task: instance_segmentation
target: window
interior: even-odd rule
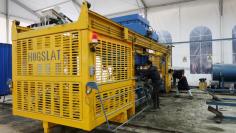
[[[236,36],[236,27],[235,25],[232,31],[232,38],[233,38],[232,42],[233,50],[232,48],[233,52],[232,50],[233,56],[233,63],[236,64],[236,38],[235,40]]]
[[[162,31],[158,33],[159,38],[159,42],[162,43],[168,43],[168,44],[172,43],[172,39],[171,34],[167,31]]]
[[[190,34],[190,73],[193,74],[210,74],[212,70],[212,41],[208,41],[211,40],[212,40],[212,34],[209,28],[201,26],[193,29]]]

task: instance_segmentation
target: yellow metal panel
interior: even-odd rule
[[[32,81],[20,81],[20,83],[17,83],[17,87],[15,88],[17,92],[17,105],[16,103],[17,109],[15,110],[20,111],[33,112],[35,113],[47,115],[60,117],[64,118],[68,118],[76,120],[81,120],[81,116],[82,114],[80,110],[80,105],[82,101],[80,88],[80,84],[75,82],[66,82],[68,83],[60,82],[56,82],[58,83],[45,81],[44,82]],[[68,92],[69,86],[71,89],[71,93],[74,93],[69,96],[69,94],[68,96],[69,90]],[[59,87],[63,90],[59,92]],[[30,92],[27,90],[25,89],[31,89]],[[70,107],[69,109],[69,105],[74,105]],[[56,95],[52,95],[52,91],[54,94]],[[59,93],[63,93],[60,96]],[[60,109],[61,105],[62,107],[60,111]],[[70,113],[71,111],[71,116],[69,115]],[[54,86],[53,88],[51,87]],[[39,104],[34,104],[37,103]]]
[[[73,23],[69,24],[60,25],[52,27],[46,28],[35,30],[30,30],[26,32],[22,32],[21,34],[17,34],[17,39],[22,39],[31,38],[38,37],[42,36],[49,35],[56,33],[65,33],[76,30],[81,29],[81,27],[78,23],[77,21],[77,23]],[[13,40],[15,40],[14,37]]]
[[[111,90],[101,92],[102,97],[104,101],[103,102],[105,110],[108,115],[123,109],[125,107],[129,104],[133,104],[134,100],[129,98],[134,91],[132,84],[127,84],[129,85],[119,87],[115,87]],[[98,94],[96,94],[95,103],[95,114],[96,118],[102,116],[103,118],[103,113],[101,107],[101,105],[99,99]],[[110,84],[110,86],[108,87],[115,86],[114,84]]]
[[[82,102],[83,104],[80,72],[81,74],[81,44],[79,38],[79,30],[71,30],[69,25],[67,32],[60,33],[57,27],[41,30],[32,30],[22,33],[16,33],[17,35],[16,39],[13,43],[13,53],[13,72],[13,77],[14,87],[13,91],[14,99],[13,112],[18,115],[22,114],[33,113],[35,117],[28,115],[28,117],[40,119],[37,117],[44,114],[44,118],[39,118],[45,120],[50,116],[61,118],[70,119],[74,121],[82,121]],[[50,34],[43,33],[50,29]],[[61,123],[58,121],[54,121],[54,123]]]
[[[81,70],[82,74],[81,72],[82,81],[81,79],[82,84],[81,84],[83,89],[82,93],[83,103],[83,110],[82,110],[85,117],[84,116],[84,120],[88,125],[91,131],[93,125],[92,123],[92,119],[93,115],[91,115],[92,108],[91,107],[91,99],[86,99],[85,93],[86,83],[91,80],[92,80],[89,74],[89,69],[90,63],[92,66],[91,60],[88,59],[91,58],[89,52],[90,51],[89,48],[89,31],[87,30],[83,30],[79,32],[81,33],[81,35],[80,40],[81,38],[81,47],[82,45],[81,51],[82,61],[81,59],[82,66]]]
[[[95,67],[96,71],[95,75],[96,79],[95,79],[100,85],[99,87],[101,92],[101,96],[103,100],[104,108],[108,118],[112,118],[117,115],[122,113],[125,109],[127,113],[128,109],[134,108],[135,105],[134,92],[135,94],[133,80],[132,54],[132,44],[122,41],[118,39],[110,38],[102,34],[98,34],[98,39],[99,39],[95,54]],[[102,111],[101,105],[98,94],[96,92],[94,100],[94,114],[96,122],[96,126],[100,124],[105,120],[104,115]]]

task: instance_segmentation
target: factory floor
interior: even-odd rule
[[[194,98],[189,100],[187,93],[182,93],[180,98],[174,98],[175,92],[169,95],[161,98],[161,109],[157,112],[146,112],[141,115],[140,118],[141,119],[137,118],[131,122],[133,124],[151,127],[160,129],[164,129],[167,131],[182,133],[236,133],[236,121],[225,120],[220,124],[215,123],[214,118],[215,115],[207,110],[208,106],[206,104],[206,100],[212,98],[211,96],[201,91],[194,89],[193,94]],[[228,107],[219,107],[223,114],[231,115],[236,117],[236,108]],[[216,95],[219,97],[234,97],[236,96]]]
[[[194,99],[189,99],[186,93],[181,93],[181,98],[175,98],[173,93],[166,95],[161,96],[161,109],[156,111],[151,111],[147,110],[137,117],[131,121],[129,125],[118,131],[119,132],[127,132],[150,133],[171,133],[169,132],[181,133],[236,133],[236,121],[225,120],[220,124],[215,123],[213,114],[207,111],[206,99],[212,98],[209,95],[197,90],[193,90]],[[18,117],[12,115],[11,110],[12,112],[11,104],[4,104],[0,103],[0,133],[43,133],[41,122],[39,121]],[[72,128],[64,127],[60,126],[53,129],[53,133],[84,133],[83,131]],[[223,113],[230,112],[231,115],[236,115],[236,108],[228,107],[223,107],[225,108],[220,108]],[[218,97],[233,97],[231,96],[227,96],[221,95]],[[9,96],[6,102],[11,103]]]

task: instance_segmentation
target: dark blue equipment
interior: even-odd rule
[[[212,76],[213,80],[217,81],[221,80],[224,80],[224,82],[236,82],[236,65],[234,64],[215,64],[213,65]]]
[[[130,15],[124,16],[112,18],[111,20],[112,20],[132,30],[142,35],[150,38],[156,41],[158,41],[158,37],[157,33],[150,28],[150,26],[149,21],[138,14],[134,14]]]
[[[214,81],[218,81],[218,86],[211,86],[211,88],[207,90],[211,92],[226,93],[236,93],[236,89],[234,88],[227,88],[225,87],[225,83],[236,83],[236,65],[232,64],[215,64],[213,65],[212,74],[212,80]]]
[[[8,83],[8,81],[12,79],[12,48],[11,44],[6,44],[0,43],[0,96],[2,96],[9,95],[10,93],[10,89]]]
[[[219,106],[227,106],[236,107],[236,99],[234,98],[219,98],[213,94],[211,93],[224,93],[231,94],[236,93],[235,87],[236,79],[236,65],[232,64],[215,64],[213,65],[212,74],[212,80],[214,81],[218,81],[218,85],[216,86],[212,85],[211,88],[207,89],[208,93],[214,97],[211,99],[206,101],[206,103],[208,106],[208,110],[216,115],[216,121],[217,123],[221,123],[223,119],[225,119],[236,120],[236,116],[224,116],[222,112],[219,110]],[[234,87],[232,88],[227,88],[225,87],[225,83],[234,83]],[[215,109],[214,107],[215,105]]]
[[[147,55],[135,54],[135,65],[142,66],[140,65],[145,65],[149,59],[149,56]]]

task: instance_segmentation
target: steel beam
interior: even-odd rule
[[[236,107],[236,102],[234,101],[216,101],[212,100],[208,100],[207,99],[206,104],[211,105],[224,106],[231,106]]]
[[[148,7],[145,2],[145,0],[141,0],[141,2],[144,8],[144,15],[146,19],[147,17],[147,11]]]
[[[72,2],[80,8],[81,8],[82,5],[76,0],[72,0]]]
[[[26,10],[32,14],[39,18],[42,16],[36,12],[24,4],[18,0],[10,0],[13,2]]]
[[[75,7],[77,10],[79,14],[80,10],[80,9],[82,5],[76,0],[72,0],[72,2],[75,6]]]
[[[10,43],[9,36],[9,28],[10,30],[9,23],[9,1],[7,0],[5,0],[6,4],[5,2],[6,6],[5,4],[6,8],[6,42],[9,43]]]
[[[11,17],[16,18],[17,18],[30,21],[36,22],[36,20],[31,19],[18,16],[12,14],[8,14],[10,20]],[[0,10],[0,14],[5,15],[6,15],[6,13],[1,11]]]
[[[64,2],[57,3],[53,5],[48,6],[40,9],[34,10],[34,12],[42,11],[43,10],[57,6],[67,3],[72,1],[73,0],[68,0],[66,1],[62,1]]]
[[[145,0],[141,0],[141,4],[142,3],[144,8],[148,8],[148,7],[145,2]]]
[[[223,3],[224,5],[223,0],[219,0],[219,10],[220,16],[223,16],[223,8],[224,6],[223,7]]]
[[[199,0],[183,0],[181,1],[171,2],[163,4],[156,5],[148,6],[148,8],[153,8],[166,6],[175,5],[189,2],[197,1]]]
[[[216,39],[206,40],[192,41],[183,41],[179,42],[165,43],[161,43],[164,44],[173,44],[171,45],[178,44],[184,44],[194,42],[211,42],[224,41],[228,41],[235,40],[236,38],[219,38],[221,39]]]

